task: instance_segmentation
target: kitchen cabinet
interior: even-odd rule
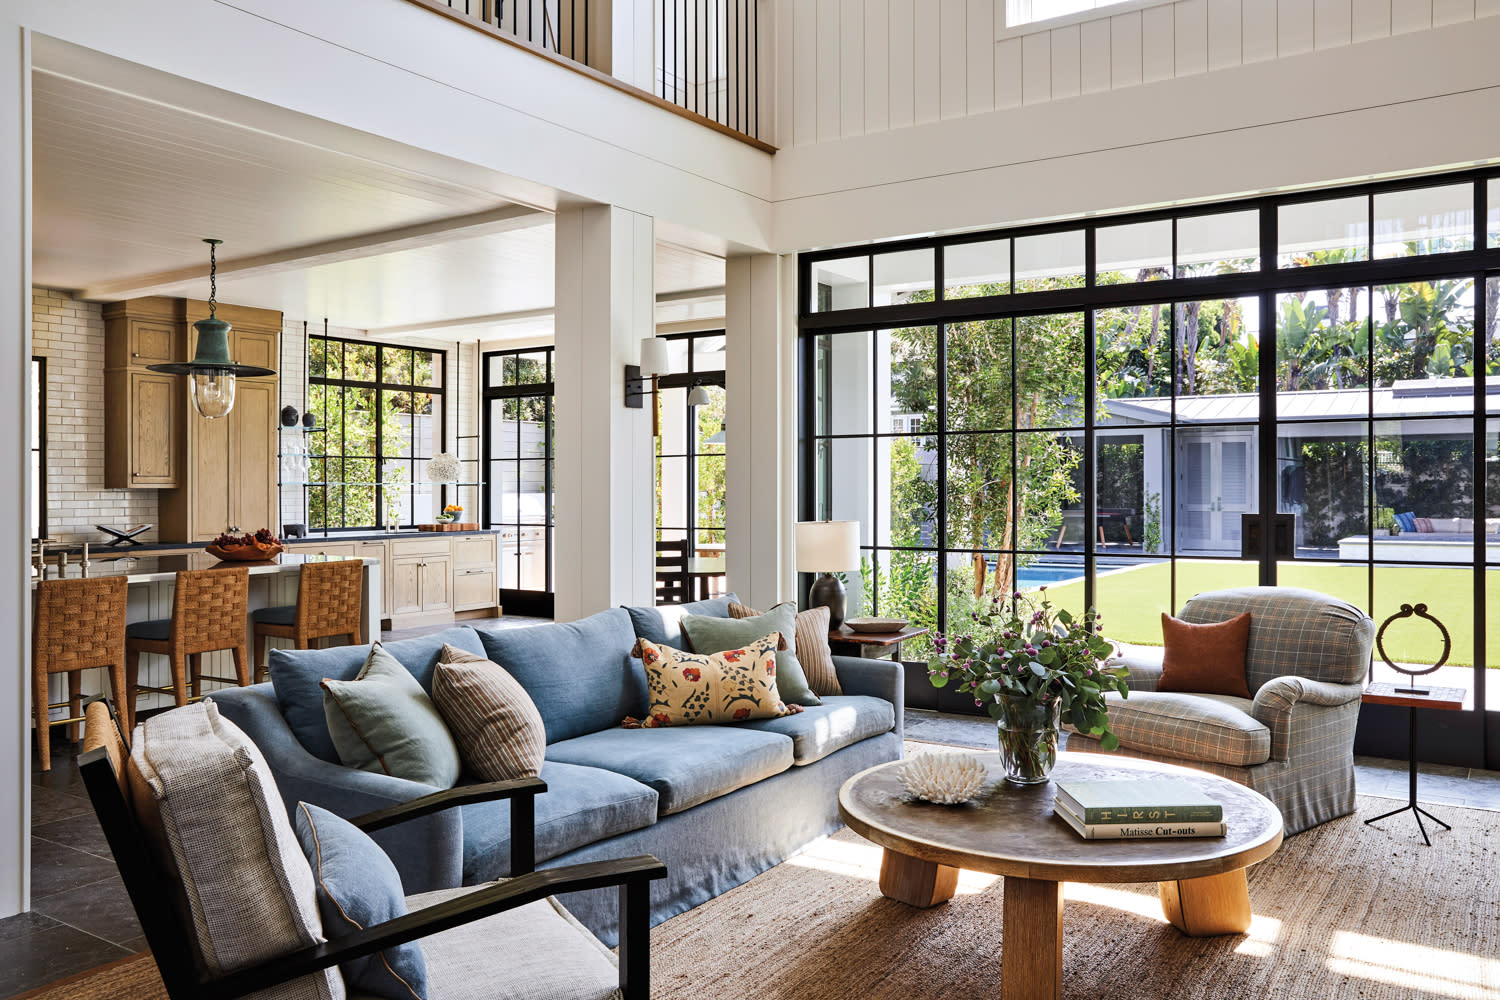
[[[448,539],[393,539],[388,544],[390,568],[391,614],[394,624],[396,618],[407,618],[402,624],[415,624],[409,620],[414,615],[437,621],[452,620],[453,564],[452,547]]]
[[[180,424],[180,472],[176,487],[163,492],[159,504],[160,537],[167,541],[209,542],[221,533],[242,534],[266,527],[277,530],[277,433],[280,404],[278,376],[236,379],[235,404],[228,416],[214,421],[197,416],[190,403],[185,377],[177,377],[182,388],[176,395],[174,415]],[[222,304],[217,307],[217,316],[231,323],[230,354],[238,362],[277,370],[281,312]],[[195,352],[197,333],[191,324],[208,316],[208,303],[194,300],[173,300],[179,315],[180,357],[191,358]]]
[[[157,489],[177,487],[180,483],[182,418],[179,395],[187,391],[183,377],[150,371],[146,366],[179,361],[176,302],[160,296],[106,304],[103,311],[105,322],[105,487],[112,489],[143,488]]]
[[[453,608],[458,612],[488,609],[498,606],[498,596],[496,550],[496,536],[492,534],[461,536],[453,540]]]
[[[382,584],[380,618],[389,619],[392,615],[391,581],[389,571],[389,560],[386,540],[356,542],[356,554],[364,558],[379,559],[380,565],[371,569],[371,573],[379,571]]]

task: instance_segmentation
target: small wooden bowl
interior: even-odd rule
[[[909,624],[909,620],[897,618],[878,618],[864,617],[862,618],[846,619],[844,623],[854,632],[863,633],[893,633],[901,631]]]
[[[279,543],[267,545],[258,542],[251,545],[242,545],[229,548],[222,548],[214,544],[207,545],[205,551],[209,554],[222,561],[255,562],[266,561],[284,552],[284,547]]]

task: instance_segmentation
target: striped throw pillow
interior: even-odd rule
[[[499,781],[539,775],[545,754],[545,731],[542,717],[525,689],[503,667],[483,657],[445,643],[432,682],[432,698],[450,729],[469,772],[484,781]]]
[[[795,652],[810,688],[820,697],[842,694],[828,639],[830,628],[830,613],[827,607],[820,606],[797,613],[795,620]],[[730,602],[729,607],[730,618],[758,617],[761,612],[737,602]]]

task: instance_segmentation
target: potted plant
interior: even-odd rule
[[[1394,507],[1376,507],[1374,523],[1375,535],[1396,535],[1398,531]]]
[[[1113,690],[1127,697],[1127,668],[1104,666],[1114,649],[1098,629],[1102,617],[1091,608],[1080,618],[1045,599],[1045,586],[1038,591],[1039,602],[1020,592],[992,598],[987,606],[973,613],[964,633],[936,637],[936,654],[927,661],[932,684],[939,689],[956,682],[958,691],[971,693],[997,723],[1000,752],[1008,781],[1033,785],[1047,781],[1056,759],[1059,722],[1064,718],[1077,729],[1097,737],[1105,750],[1118,748],[1118,738],[1109,730],[1105,694]]]

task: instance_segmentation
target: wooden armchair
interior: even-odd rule
[[[546,792],[546,784],[535,778],[459,787],[353,819],[352,824],[367,832],[472,802],[510,799],[514,878],[480,887],[408,897],[408,914],[323,943],[298,948],[215,973],[207,970],[199,928],[169,887],[181,887],[186,877],[152,845],[150,828],[160,810],[110,714],[96,710],[89,718],[85,753],[78,759],[83,779],[171,1000],[228,1000],[284,984],[403,943],[424,939],[429,972],[447,956],[482,956],[492,966],[480,984],[456,975],[441,989],[434,983],[431,1000],[477,1000],[497,995],[488,988],[494,983],[507,983],[506,996],[593,996],[600,984],[582,994],[554,983],[508,981],[507,957],[514,959],[528,947],[514,932],[496,924],[508,912],[558,894],[618,886],[621,906],[618,991],[627,1000],[649,998],[650,881],[666,877],[666,868],[650,855],[534,871],[534,796]],[[568,926],[545,937],[560,954],[543,956],[542,968],[564,970],[587,957],[597,963],[603,946],[575,921],[556,917]],[[259,829],[255,816],[225,816],[211,818]],[[272,781],[269,792],[275,808],[285,811]],[[242,888],[253,885],[269,893],[272,880],[263,883],[235,882]],[[220,752],[212,739],[204,739],[205,755]],[[211,710],[205,703],[169,713]],[[243,734],[215,716],[213,726],[229,726],[240,739]],[[137,729],[136,742],[152,740]],[[200,810],[204,795],[191,796]]]

